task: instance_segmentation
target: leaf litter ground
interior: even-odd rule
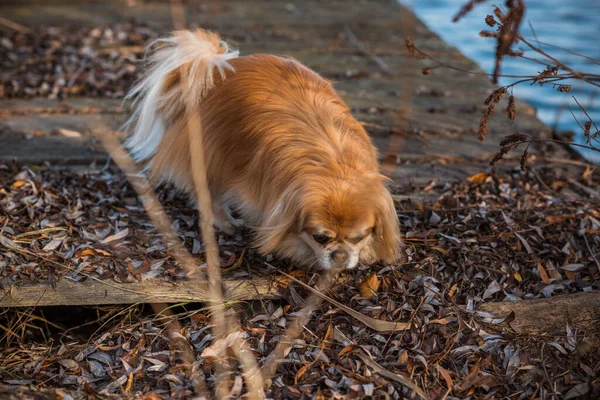
[[[427,189],[438,199],[424,204],[398,203],[398,210],[406,239],[407,265],[376,265],[343,275],[327,295],[362,314],[379,320],[412,323],[407,331],[391,333],[370,328],[329,301],[322,304],[298,339],[289,344],[270,395],[276,398],[351,397],[402,398],[411,394],[398,377],[410,380],[433,398],[536,398],[559,393],[565,398],[600,396],[600,359],[598,322],[595,329],[576,330],[567,324],[552,335],[516,334],[509,322],[477,311],[479,305],[493,301],[530,299],[600,289],[600,276],[597,258],[600,251],[600,208],[594,194],[600,185],[587,174],[583,180],[565,169],[533,167],[526,172],[510,171],[477,174],[462,182],[440,186],[432,183]],[[49,285],[60,279],[85,280],[92,276],[115,283],[150,279],[179,280],[183,275],[154,229],[125,178],[111,169],[59,169],[48,166],[37,169],[1,166],[0,271],[6,292],[11,285],[34,284]],[[191,385],[173,359],[160,321],[140,305],[125,307],[68,308],[71,318],[51,309],[4,309],[1,322],[3,349],[0,360],[3,390],[25,398],[84,397],[100,394],[116,398],[191,398]],[[267,357],[309,292],[286,276],[277,278],[283,299],[231,303],[231,310],[240,317],[246,340],[260,360]],[[222,264],[240,277],[262,276],[271,265],[310,285],[316,278],[313,271],[299,271],[271,257],[263,258],[251,248],[247,231],[235,237],[219,236]],[[179,305],[175,309],[209,384],[213,375],[208,311],[193,305]],[[164,187],[158,193],[179,235],[201,264],[204,250],[199,238],[195,211],[185,199]],[[234,396],[243,390],[239,370],[232,391]]]
[[[290,343],[269,395],[275,398],[400,398],[412,396],[402,380],[409,380],[433,398],[491,398],[600,397],[600,349],[598,321],[588,330],[578,330],[567,324],[552,335],[516,334],[507,319],[495,319],[476,310],[482,303],[538,298],[600,289],[598,254],[600,250],[600,183],[594,174],[542,166],[541,160],[523,173],[516,171],[476,174],[467,180],[443,186],[433,182],[424,189],[437,199],[423,204],[397,203],[407,245],[408,263],[404,265],[362,267],[341,277],[327,295],[361,314],[381,321],[411,322],[410,330],[399,332],[372,329],[331,302],[326,302],[316,311],[300,338]],[[37,284],[51,286],[59,279],[83,281],[92,277],[111,282],[131,282],[153,279],[179,281],[183,273],[155,230],[125,178],[118,172],[96,168],[63,170],[48,166],[34,169],[0,165],[0,276],[6,296],[13,285]],[[191,384],[173,358],[161,321],[141,305],[88,307],[8,309],[1,313],[0,392],[20,398],[139,398],[191,398]],[[0,34],[0,98],[63,97],[78,95],[121,98],[135,78],[144,45],[158,36],[156,30],[136,23],[78,30],[47,28],[42,32]],[[246,339],[260,361],[267,357],[309,293],[290,278],[273,275],[281,289],[282,300],[231,302],[230,308],[240,317]],[[296,270],[275,258],[259,256],[249,245],[249,233],[233,237],[219,236],[222,264],[236,278],[245,279],[265,274],[269,264],[308,284],[315,283],[315,273]],[[176,306],[184,336],[193,344],[202,372],[211,386],[214,373],[211,355],[220,353],[212,346],[207,310],[189,304]],[[165,187],[158,192],[182,240],[202,264],[203,249],[194,208]],[[237,370],[231,396],[235,397],[243,391],[241,376]]]

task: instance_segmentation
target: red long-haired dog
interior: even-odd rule
[[[197,150],[189,147],[185,110],[190,108],[200,116],[209,184],[214,204],[213,212],[217,228],[230,234],[242,221],[232,218],[232,210],[237,211],[247,226],[254,230],[256,245],[262,254],[274,253],[306,267],[316,266],[322,269],[337,267],[352,269],[359,263],[371,263],[378,260],[392,264],[400,258],[401,244],[398,219],[391,196],[385,185],[386,178],[379,173],[376,151],[368,135],[330,84],[316,73],[294,60],[264,54],[243,56],[232,50],[214,33],[198,30],[175,32],[171,37],[157,41],[147,72],[128,96],[135,99],[135,110],[129,125],[132,133],[126,144],[133,156],[145,164],[153,182],[169,182],[194,197],[191,159]]]

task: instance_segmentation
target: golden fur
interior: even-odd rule
[[[173,68],[164,67],[169,55],[159,48],[154,56],[152,70],[134,91],[133,97],[141,101],[132,122],[138,129],[144,122],[161,135],[154,137],[155,148],[145,148],[145,132],[136,131],[128,146],[140,161],[148,161],[150,177],[156,181],[168,181],[193,196],[194,192],[190,164],[195,149],[189,149],[183,99],[192,97],[201,120],[209,184],[214,204],[216,226],[229,234],[241,222],[231,217],[230,210],[237,210],[246,225],[254,230],[257,248],[262,254],[274,253],[305,266],[316,266],[327,269],[335,265],[353,269],[358,262],[369,263],[379,260],[389,263],[399,260],[401,244],[398,221],[392,198],[378,169],[376,150],[366,132],[328,82],[316,73],[294,60],[263,54],[238,57],[236,53],[219,65],[212,62],[214,57],[232,53],[216,34],[199,30],[195,32],[176,32],[166,45],[171,51],[193,48],[195,40],[202,46],[210,42],[209,52],[198,53],[195,61],[184,62]],[[151,111],[154,106],[152,117],[141,108],[146,107]],[[141,120],[155,117],[154,122]]]

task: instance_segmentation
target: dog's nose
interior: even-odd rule
[[[348,258],[348,252],[344,250],[336,250],[331,253],[331,257],[333,261],[340,264],[345,262]]]

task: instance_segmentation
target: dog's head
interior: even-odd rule
[[[258,243],[264,253],[274,252],[308,268],[327,269],[337,268],[348,269],[355,268],[359,262],[370,263],[379,260],[390,263],[398,260],[402,244],[400,237],[398,220],[391,195],[383,183],[384,178],[377,174],[371,176],[342,180],[325,177],[313,176],[301,186],[288,192],[279,202],[258,234]]]

